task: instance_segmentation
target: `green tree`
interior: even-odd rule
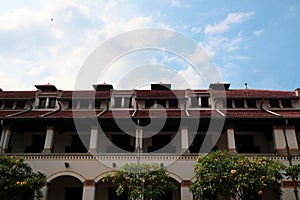
[[[248,158],[242,155],[237,155],[231,156],[228,152],[222,151],[216,151],[208,154],[202,158],[198,158],[194,169],[196,176],[196,180],[190,187],[191,190],[196,200],[201,199],[211,199],[226,200],[233,199],[244,200],[261,199],[266,188],[272,188],[280,197],[281,193],[280,185],[283,177],[281,172],[286,167],[280,162],[263,157]]]
[[[24,198],[25,196],[29,199],[39,198],[43,196],[40,190],[46,183],[46,176],[40,172],[34,173],[29,165],[20,157],[16,157],[0,156],[0,199],[6,200],[7,199],[17,199],[23,196]]]
[[[164,168],[160,168],[157,164],[151,163],[153,164],[141,163],[142,164],[130,163],[132,164],[127,164],[122,167],[118,170],[112,175],[110,174],[103,178],[104,183],[110,181],[118,186],[116,191],[119,196],[123,194],[123,193],[127,193],[129,200],[133,200],[138,199],[142,196],[146,199],[150,200],[159,198],[160,196],[164,194],[166,190],[171,189],[175,189],[174,184],[170,180],[169,176]]]
[[[300,174],[300,164],[296,164],[298,165],[293,165],[288,167],[286,171],[286,176],[287,174],[288,178],[290,178],[294,180],[297,180],[299,178]]]

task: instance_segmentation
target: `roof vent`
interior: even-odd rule
[[[228,90],[230,86],[230,83],[213,83],[209,85],[209,88],[216,90]]]
[[[57,91],[57,89],[53,84],[52,86],[49,82],[48,84],[40,85],[35,85],[35,86],[37,89],[42,91],[43,92],[52,92]]]
[[[93,88],[97,91],[108,91],[114,88],[113,87],[111,84],[102,83],[104,84],[97,84],[93,85]]]
[[[171,84],[159,83],[157,84],[151,84],[151,90],[170,90],[171,88]]]

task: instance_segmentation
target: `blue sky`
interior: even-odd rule
[[[23,3],[16,0],[3,0],[0,9],[0,87],[4,90],[11,90],[34,89],[34,84],[52,83],[60,89],[72,89],[82,65],[90,53],[99,45],[113,36],[123,32],[145,27],[157,27],[170,29],[184,34],[194,40],[206,51],[217,68],[224,82],[231,82],[231,88],[243,88],[246,81],[249,88],[285,90],[293,90],[300,86],[300,1],[296,0],[279,1],[269,0],[260,1],[256,0],[241,1],[215,0],[181,1],[177,0],[143,1],[114,1],[92,0],[37,1],[31,0]],[[109,74],[122,74],[122,70],[126,70],[126,62],[121,62],[111,69]],[[171,55],[166,55],[155,58],[153,54],[148,52],[149,63],[155,59],[172,60],[171,65],[174,60]],[[117,77],[111,76],[106,80],[116,85]],[[187,70],[181,73],[192,79],[193,73]],[[200,83],[196,81],[192,83],[192,87],[201,87]],[[173,67],[177,69],[180,62],[176,62]],[[167,62],[156,62],[162,64]]]

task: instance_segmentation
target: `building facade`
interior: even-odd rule
[[[230,84],[216,83],[210,85],[209,89],[193,89],[172,90],[170,84],[151,84],[151,90],[115,90],[112,85],[104,84],[94,85],[94,90],[78,91],[69,91],[59,90],[53,85],[36,85],[37,91],[4,91],[0,89],[0,132],[1,136],[0,145],[0,155],[16,155],[24,157],[34,170],[44,172],[47,176],[47,185],[43,187],[44,199],[51,200],[79,199],[90,200],[126,199],[126,197],[117,197],[115,193],[115,186],[110,183],[102,183],[102,177],[127,163],[140,162],[157,163],[162,167],[166,167],[172,181],[178,189],[166,192],[164,199],[177,200],[192,200],[193,197],[188,187],[194,179],[193,166],[196,162],[196,158],[212,150],[227,150],[234,154],[241,153],[250,156],[259,155],[282,161],[285,165],[289,166],[288,153],[292,155],[292,163],[297,165],[300,161],[299,147],[300,141],[300,90],[288,91],[246,89],[229,89]],[[284,180],[282,185],[284,199],[294,199],[293,184],[290,180]],[[272,194],[265,193],[264,199],[272,199]]]

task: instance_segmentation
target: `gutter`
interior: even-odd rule
[[[106,100],[106,107],[103,111],[96,115],[96,117],[99,117],[107,111],[109,110],[109,106],[107,98]]]
[[[8,115],[6,115],[7,118],[15,116],[21,114],[26,113],[32,110],[33,108],[32,104],[30,104],[30,107],[28,109],[15,113]]]
[[[53,111],[51,111],[47,113],[40,115],[39,116],[39,117],[43,117],[48,116],[61,110],[61,105],[59,101],[58,102],[59,108]]]
[[[222,117],[226,117],[226,114],[225,114],[218,109],[216,105],[217,103],[215,100],[214,105],[214,110],[219,113]]]
[[[283,116],[275,112],[271,111],[266,108],[263,107],[263,100],[260,105],[260,108],[261,110],[273,115],[277,116],[278,117],[283,117]]]

